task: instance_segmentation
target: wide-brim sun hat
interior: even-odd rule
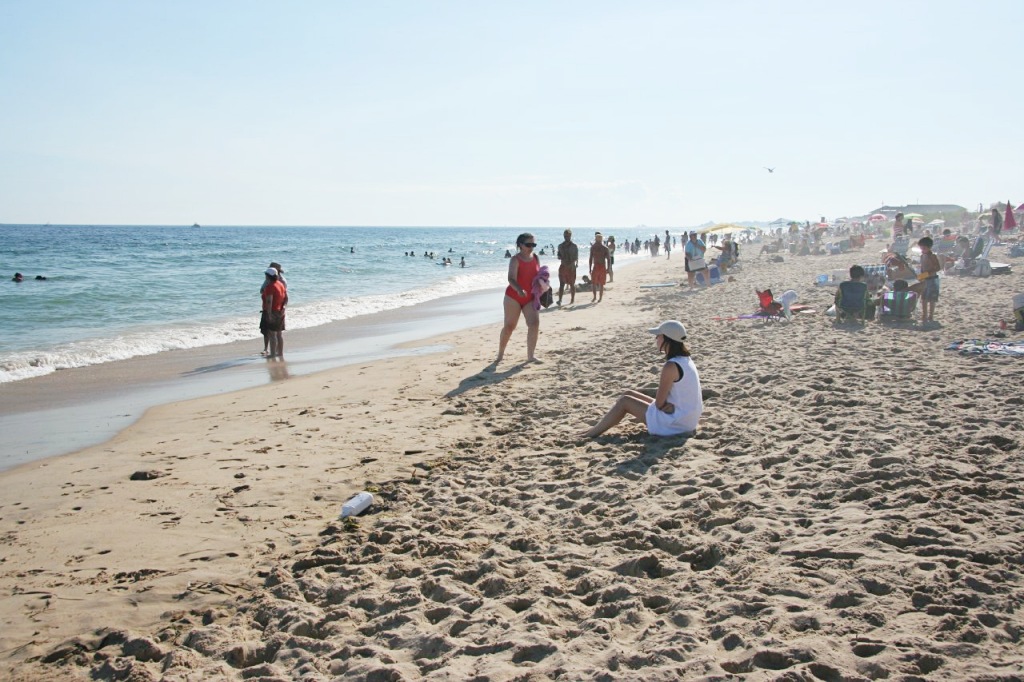
[[[680,322],[676,320],[668,320],[661,323],[658,327],[649,329],[649,332],[656,335],[660,334],[672,340],[679,342],[684,341],[687,337],[685,326]]]

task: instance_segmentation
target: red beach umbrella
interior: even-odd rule
[[[876,222],[883,221],[887,220],[886,216],[882,214],[872,214],[869,219],[870,222]]]
[[[1005,211],[1004,228],[1008,230],[1013,229],[1017,227],[1016,221],[1012,207],[1008,200]]]

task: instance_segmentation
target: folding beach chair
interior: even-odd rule
[[[912,322],[918,298],[917,294],[912,291],[894,291],[885,293],[882,298],[879,313],[879,321],[886,322]]]
[[[883,278],[885,278],[886,272],[886,264],[875,264],[862,266],[865,272],[865,279],[868,280],[875,276],[879,275]]]
[[[773,294],[769,288],[763,291],[755,290],[758,297],[758,308],[754,315],[761,317],[766,321],[781,321],[784,311],[783,304],[775,300]]]
[[[956,240],[951,238],[939,238],[935,240],[932,250],[936,255],[949,255],[955,250]]]
[[[988,260],[988,255],[995,241],[983,235],[977,238],[970,251],[954,265],[954,271],[961,276],[989,276],[991,272],[991,267]]]
[[[901,236],[894,238],[892,245],[889,247],[889,251],[905,257],[910,246],[910,239],[906,237]]]
[[[862,323],[866,321],[866,312],[868,287],[865,282],[845,281],[839,284],[839,289],[836,295],[836,321],[843,321],[849,318],[857,319],[859,317]]]

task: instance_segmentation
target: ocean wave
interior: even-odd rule
[[[61,370],[113,362],[173,350],[183,350],[259,338],[258,316],[250,315],[200,324],[187,323],[140,327],[108,337],[99,337],[62,344],[46,349],[0,354],[0,384],[42,376]],[[288,307],[288,328],[292,330],[309,328],[352,318],[420,304],[459,294],[499,287],[504,283],[504,273],[493,271],[472,272],[459,271],[447,279],[395,294],[381,294],[322,301]]]

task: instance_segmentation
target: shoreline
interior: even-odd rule
[[[68,454],[106,441],[134,422],[151,407],[269,384],[350,364],[411,354],[401,346],[453,331],[500,322],[500,306],[493,305],[501,289],[447,297],[421,304],[353,318],[315,327],[286,332],[286,360],[270,360],[257,354],[263,340],[239,341],[196,349],[169,351],[86,367],[68,369],[8,384],[0,392],[0,429],[7,435],[0,456],[0,471],[41,459]]]
[[[360,362],[432,352],[419,342],[470,328],[494,325],[495,348],[502,318],[501,287],[448,296],[426,302],[286,332],[284,361],[269,360],[258,354],[262,338],[191,349],[166,351],[97,365],[68,369],[3,385],[0,395],[0,431],[6,434],[0,453],[0,472],[41,459],[69,454],[87,447],[99,445],[139,419],[147,409],[166,404],[261,386]],[[645,261],[641,258],[627,257],[618,266],[618,272]]]

